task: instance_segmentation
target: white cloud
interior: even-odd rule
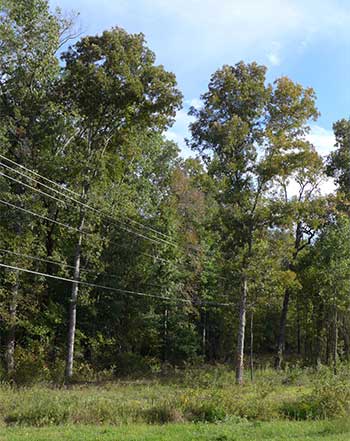
[[[274,66],[279,66],[281,63],[280,50],[281,52],[281,46],[279,43],[275,42],[273,42],[271,46],[271,50],[267,55],[268,60],[271,65]]]
[[[173,56],[181,53],[186,61],[182,68],[188,68],[194,65],[198,66],[210,57],[217,58],[230,55],[235,61],[240,57],[256,56],[256,53],[266,54],[266,47],[271,47],[275,41],[292,43],[295,48],[301,47],[315,38],[321,36],[328,38],[338,39],[345,35],[349,35],[348,25],[350,16],[350,5],[340,0],[267,0],[200,0],[134,0],[128,3],[129,14],[136,16],[142,11],[146,20],[151,21],[155,10],[161,18],[161,24],[167,31],[163,36],[162,45],[165,45]],[[271,64],[278,65],[281,60],[281,55],[274,50],[268,50],[268,57]]]
[[[319,37],[336,40],[349,37],[350,6],[349,2],[338,0],[234,0],[154,0],[99,0],[51,0],[52,6],[59,4],[64,8],[81,10],[83,23],[89,20],[88,32],[100,31],[104,28],[117,25],[126,26],[132,32],[143,31],[157,53],[162,53],[167,64],[173,60],[177,71],[190,71],[212,60],[215,66],[222,62],[232,63],[242,58],[248,59],[255,58],[263,62],[267,55],[271,65],[277,65],[284,59],[283,54],[273,48],[274,42],[279,42],[284,49],[291,48],[296,52]],[[93,21],[88,18],[93,16]]]
[[[183,141],[183,136],[171,130],[168,130],[165,134],[166,138],[171,141],[176,142],[174,143],[181,144]]]
[[[202,106],[202,101],[200,99],[196,98],[191,98],[193,99],[185,100],[185,104],[191,107],[198,109]]]
[[[333,131],[329,130],[317,125],[313,125],[310,132],[306,138],[314,145],[316,149],[320,154],[324,156],[329,154],[334,147],[335,143],[335,139]]]
[[[276,66],[280,65],[281,61],[279,56],[275,53],[271,52],[272,53],[269,53],[267,57],[271,65]]]
[[[177,143],[181,150],[182,157],[186,157],[193,156],[193,152],[188,148],[184,139],[189,137],[188,129],[189,125],[194,119],[193,117],[188,115],[186,110],[182,109],[182,110],[178,111],[176,117],[176,121],[172,128],[166,132],[167,139],[171,140]]]

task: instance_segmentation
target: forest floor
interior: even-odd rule
[[[81,383],[66,387],[57,387],[50,385],[13,386],[4,384],[0,385],[0,441],[15,440],[41,441],[48,440],[154,441],[181,440],[213,441],[268,440],[350,440],[350,422],[347,418],[350,414],[350,370],[348,366],[341,366],[336,377],[327,367],[318,370],[295,368],[279,372],[269,369],[257,371],[253,383],[248,378],[242,387],[234,385],[234,372],[226,367],[214,367],[203,369],[188,369],[165,374],[156,374],[143,378],[133,378],[95,383]]]

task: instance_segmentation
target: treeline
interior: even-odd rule
[[[237,383],[243,382],[244,356],[250,354],[252,368],[256,358],[264,357],[281,369],[289,356],[311,365],[332,364],[336,371],[337,361],[350,355],[350,226],[349,221],[350,183],[350,121],[335,122],[336,149],[323,159],[308,139],[309,122],[318,118],[314,91],[283,77],[268,85],[265,67],[255,63],[226,65],[212,74],[207,91],[201,97],[201,107],[189,110],[193,118],[188,143],[196,158],[183,160],[177,145],[164,137],[181,106],[182,98],[173,73],[158,65],[142,34],[129,34],[120,27],[78,39],[74,34],[74,19],[50,12],[47,0],[1,0],[0,29],[0,257],[0,337],[2,377],[17,380],[37,378],[55,379],[64,373],[66,380],[74,379],[74,372],[108,371],[121,374],[147,370],[162,363],[235,362]],[[337,185],[336,195],[321,196],[320,185],[331,177]]]

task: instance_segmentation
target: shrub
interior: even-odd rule
[[[224,420],[227,414],[223,406],[215,400],[211,401],[211,399],[205,400],[194,401],[190,402],[186,407],[186,419],[195,422],[209,422],[211,423]]]
[[[126,352],[124,353],[120,353],[116,358],[116,362],[115,373],[118,375],[148,375],[151,371],[151,367],[149,366],[144,358],[137,354],[134,354],[130,352]]]
[[[20,406],[16,406],[13,410],[9,412],[5,418],[5,422],[8,424],[22,425],[39,426],[54,425],[63,424],[67,422],[70,414],[72,402],[48,395],[42,396],[32,396],[30,400],[27,398],[27,402]]]
[[[147,423],[154,424],[163,424],[173,422],[180,422],[184,421],[184,417],[181,411],[180,411],[168,403],[162,403],[145,410],[143,413],[143,415]]]
[[[311,393],[306,395],[295,402],[285,403],[281,408],[281,412],[289,418],[302,420],[307,419],[313,419],[339,417],[345,416],[350,413],[350,386],[348,380],[334,376],[334,377],[322,379],[321,381],[317,381]]]
[[[46,354],[44,348],[38,344],[33,344],[30,349],[26,350],[17,345],[15,356],[16,362],[16,368],[12,378],[16,384],[32,384],[41,381],[49,380],[50,376],[50,371],[46,362]]]

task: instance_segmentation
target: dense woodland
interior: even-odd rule
[[[227,363],[236,368],[236,381],[242,384],[244,369],[266,362],[282,370],[288,362],[316,366],[327,363],[337,369],[337,361],[350,357],[350,120],[344,119],[334,123],[336,146],[328,158],[321,157],[308,139],[311,124],[319,115],[314,91],[284,76],[268,84],[266,67],[253,63],[236,62],[217,68],[201,98],[201,107],[189,110],[194,118],[187,143],[193,152],[193,158],[183,159],[178,145],[166,139],[166,131],[172,124],[183,100],[174,75],[159,64],[142,34],[130,34],[118,26],[95,36],[76,36],[75,18],[50,10],[46,0],[1,0],[0,27],[0,337],[1,377],[20,381],[24,378],[56,380],[64,375],[67,381],[89,373],[105,371],[118,375],[156,370],[165,365],[179,367],[194,363]],[[335,181],[336,191],[328,196],[319,189],[329,178]]]

